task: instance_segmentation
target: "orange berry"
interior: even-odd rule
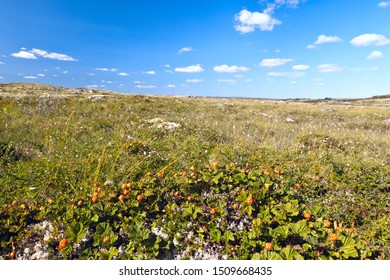
[[[15,257],[15,253],[13,250],[9,255],[10,259],[14,259]]]
[[[240,172],[242,173],[246,173],[247,171],[246,167],[245,169],[244,167],[243,170],[242,168]]]
[[[175,197],[180,197],[180,192],[178,191],[177,190],[174,194]]]
[[[295,183],[295,188],[300,188],[301,187],[300,183]]]
[[[193,196],[190,195],[187,197],[188,201],[192,201],[193,200]]]
[[[215,208],[211,208],[210,211],[211,216],[212,215],[216,214],[216,209]]]
[[[274,170],[275,173],[280,173],[281,169],[280,167],[275,167]]]
[[[304,212],[303,216],[304,216],[305,219],[310,219],[311,215],[311,213],[309,212]]]
[[[18,200],[13,200],[12,203],[12,205],[17,205],[18,204]]]
[[[268,176],[269,175],[269,171],[268,170],[264,170],[263,174],[264,172],[264,175]]]
[[[102,191],[102,188],[100,187],[98,187],[97,190],[98,193]]]
[[[125,183],[123,184],[122,185],[122,189],[127,189],[128,187],[129,186]]]
[[[53,200],[52,199],[48,199],[48,203],[51,204],[53,203]]]
[[[324,223],[324,227],[330,227],[331,226],[331,222],[328,220],[324,220],[323,225]]]
[[[157,174],[158,178],[162,179],[163,177],[164,179],[165,173],[166,172],[160,172]]]
[[[328,236],[329,238],[332,242],[336,242],[338,239],[338,235],[334,233],[330,233]]]
[[[151,172],[147,172],[146,176],[147,176],[151,177],[152,175],[152,173]]]
[[[105,243],[108,243],[110,240],[110,238],[107,234],[103,239],[104,244]]]
[[[66,239],[62,239],[59,244],[58,249],[59,251],[60,249],[60,251],[68,245],[68,243]]]
[[[82,200],[79,200],[77,204],[79,206],[81,206],[83,202]]]
[[[184,177],[188,174],[187,173],[186,171],[182,171],[181,174],[182,177]]]
[[[38,209],[41,211],[45,210],[45,206],[42,206]]]
[[[24,208],[25,210],[26,206],[27,205],[23,204],[18,207],[23,210]]]
[[[93,184],[94,187],[97,187],[99,184],[96,180]]]
[[[136,197],[137,201],[141,202],[143,200],[143,196],[141,194]]]
[[[93,195],[92,200],[93,203],[96,203],[98,199],[98,196],[97,195]]]
[[[104,184],[104,186],[109,186],[110,185],[110,181],[105,181]],[[97,186],[98,185],[94,186],[97,187]]]
[[[195,170],[197,169],[193,166],[191,166],[190,170],[193,172],[197,171]]]
[[[119,195],[118,199],[120,200],[118,201],[122,201],[126,198],[125,197],[122,193],[121,195]]]
[[[265,245],[264,244],[266,250],[270,251],[274,248],[273,247],[271,242],[266,242]]]
[[[248,205],[252,205],[254,201],[252,197],[248,197],[246,200],[246,202]]]
[[[128,195],[129,194],[129,190],[124,190],[123,195]]]
[[[235,163],[233,162],[231,163],[230,163],[229,167],[231,168],[235,168]]]
[[[215,168],[218,168],[219,167],[219,163],[217,162],[213,162],[212,166]]]

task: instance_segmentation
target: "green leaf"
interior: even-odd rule
[[[307,225],[307,222],[305,220],[301,220],[294,224],[291,224],[290,227],[293,233],[297,234],[304,237],[305,236],[310,233],[310,229]]]
[[[99,217],[96,213],[91,219],[92,222],[98,222],[99,218]]]
[[[214,229],[210,232],[211,242],[219,242],[221,239],[221,235],[222,235],[220,230],[216,229]]]
[[[84,227],[82,223],[76,223],[76,224],[72,226],[68,226],[66,231],[65,234],[66,238],[70,241],[72,241],[75,243],[79,243],[80,240],[84,237],[87,232],[88,229]]]
[[[287,238],[289,234],[289,226],[280,226],[276,228],[272,231],[276,234],[283,238]]]
[[[354,258],[358,257],[358,252],[355,247],[355,241],[350,237],[346,237],[342,235],[340,235],[339,239],[342,243],[342,245],[340,248],[343,258],[347,259],[351,257]]]
[[[226,231],[223,236],[223,240],[227,243],[230,241],[234,241],[235,240],[234,235],[231,231]]]
[[[295,250],[290,246],[287,246],[281,250],[280,255],[284,260],[303,260],[303,257]]]

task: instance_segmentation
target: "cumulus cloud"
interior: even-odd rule
[[[117,74],[120,76],[129,76],[129,74],[124,72],[121,72]]]
[[[204,71],[204,69],[199,65],[201,64],[196,64],[198,65],[193,65],[185,67],[177,67],[175,70],[175,72],[192,73],[199,73]]]
[[[343,68],[337,65],[333,64],[320,64],[322,65],[318,65],[317,68],[318,71],[323,73],[332,72],[339,72],[343,70]]]
[[[262,31],[272,31],[275,25],[279,25],[283,22],[272,17],[272,16],[268,11],[260,12],[251,12],[243,8],[239,13],[235,15],[235,19],[236,23],[235,28],[236,30],[242,33],[249,33],[255,31],[256,27]]]
[[[138,85],[134,87],[138,88],[147,89],[156,88],[156,86],[152,85]]]
[[[326,43],[332,43],[341,42],[342,40],[342,39],[336,36],[319,35],[317,39],[314,43],[314,45],[318,45]]]
[[[384,57],[384,54],[380,51],[372,51],[367,57],[366,59],[368,60],[372,60],[377,59]]]
[[[97,68],[94,70],[101,71],[106,71],[115,72],[119,70],[116,68]]]
[[[184,47],[178,50],[178,53],[181,54],[183,53],[192,51],[192,47],[190,46],[188,47]]]
[[[362,34],[364,35],[360,35],[352,39],[350,42],[352,45],[360,47],[361,46],[382,46],[390,44],[390,39],[389,39],[382,35],[378,34]]]
[[[34,48],[28,52],[45,58],[56,60],[65,61],[77,61],[77,59],[74,59],[74,58],[64,54],[56,53],[54,52],[50,53],[44,50]]]
[[[11,56],[19,58],[30,59],[37,59],[37,58],[33,53],[22,50],[17,53],[12,53]]]
[[[293,70],[304,71],[309,69],[311,67],[308,65],[294,65],[292,68]]]
[[[187,79],[186,82],[191,83],[198,83],[203,82],[203,79]]]
[[[322,34],[323,35],[319,35],[316,40],[313,44],[310,44],[305,47],[308,49],[314,49],[319,45],[329,43],[333,43],[342,42],[342,40],[340,37],[334,36],[330,36]]]
[[[227,79],[218,79],[217,81],[221,83],[227,83],[232,85],[237,83],[237,80]]]
[[[152,75],[156,74],[156,72],[151,70],[152,71],[145,71],[142,73]]]
[[[231,73],[242,72],[249,71],[250,69],[250,68],[243,66],[229,66],[225,64],[223,65],[216,66],[212,69],[216,72],[225,73]]]
[[[383,1],[379,3],[378,2],[378,6],[382,8],[386,8],[390,7],[390,1]]]
[[[280,66],[293,61],[293,59],[287,58],[275,58],[273,59],[263,59],[260,63],[259,65],[262,67],[269,68],[273,67]]]
[[[306,75],[306,73],[302,72],[268,72],[267,75],[273,77],[282,77],[297,78],[302,77]]]

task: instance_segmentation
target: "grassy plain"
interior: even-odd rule
[[[67,89],[32,84],[2,84],[0,90],[0,256],[5,259],[190,259],[390,259],[390,95],[368,99],[278,100],[133,95]]]

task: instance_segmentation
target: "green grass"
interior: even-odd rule
[[[62,89],[26,84],[0,86],[0,235],[1,241],[0,254],[4,259],[32,257],[25,249],[40,241],[49,259],[65,258],[78,259],[91,258],[158,259],[166,257],[205,258],[213,252],[215,258],[241,259],[262,258],[347,259],[351,258],[390,259],[390,198],[390,120],[389,98],[335,101],[331,100],[267,100],[121,95],[107,92],[79,94]],[[124,182],[133,184],[124,202],[118,201]],[[38,229],[43,221],[50,222],[49,238],[39,241],[48,229]],[[163,122],[174,122],[181,126],[172,130],[158,127]],[[62,250],[58,250],[58,242],[65,237],[69,244]],[[331,233],[339,234],[339,240],[333,243],[326,238]],[[265,242],[273,242],[273,252],[265,250]],[[310,211],[313,215],[308,221],[302,217],[304,211]],[[254,196],[255,205],[246,204],[247,196]],[[140,203],[134,198],[141,192],[146,199]],[[232,230],[229,224],[242,224],[241,230]],[[323,228],[323,220],[331,220],[331,228]],[[93,94],[105,94],[105,99],[92,99]],[[217,208],[217,216],[209,214],[209,208]],[[94,194],[100,196],[97,203],[90,202]],[[164,238],[155,233],[160,227]],[[110,242],[102,242],[105,236],[110,236]],[[194,196],[194,201],[188,201],[186,196]],[[108,187],[102,184],[107,181],[113,181]],[[163,121],[150,122],[157,117]],[[275,167],[281,168],[280,173],[274,171]]]

